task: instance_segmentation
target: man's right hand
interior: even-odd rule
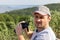
[[[18,40],[25,40],[24,36],[22,34],[22,27],[20,22],[16,27],[16,33],[18,37]]]
[[[22,33],[22,27],[20,22],[16,27],[16,33],[17,35],[21,35]]]

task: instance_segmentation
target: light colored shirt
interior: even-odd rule
[[[44,31],[38,32],[34,31],[33,36],[32,34],[31,40],[56,40],[56,38],[55,34],[52,29],[53,28],[49,27],[43,30]]]

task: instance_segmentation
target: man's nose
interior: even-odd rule
[[[40,20],[42,19],[37,19],[38,22],[42,21]]]

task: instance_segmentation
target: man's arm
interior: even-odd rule
[[[18,40],[25,40],[24,36],[22,35],[18,35]]]

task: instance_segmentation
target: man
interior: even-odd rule
[[[51,21],[51,16],[49,8],[45,6],[39,6],[34,12],[33,11],[34,21],[36,29],[34,32],[30,31],[28,32],[24,29],[27,35],[29,36],[30,40],[56,40],[56,37],[53,31],[49,25],[50,19]],[[17,35],[19,40],[25,40],[23,35],[22,34],[22,28],[20,23],[19,23],[16,29],[16,33]]]

